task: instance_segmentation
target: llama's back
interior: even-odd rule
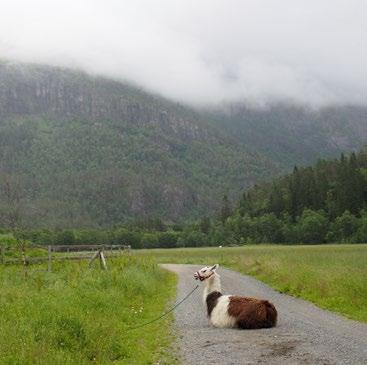
[[[238,327],[244,329],[253,329],[268,328],[276,326],[277,316],[277,312],[273,304],[266,300],[261,300],[253,298],[244,297],[238,296],[231,296],[228,311],[230,315],[236,318],[236,322]]]

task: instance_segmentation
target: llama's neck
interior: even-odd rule
[[[214,273],[210,278],[205,281],[206,286],[205,286],[203,294],[203,300],[205,304],[206,302],[207,295],[215,291],[220,292],[221,292],[221,288],[220,277],[218,274]]]

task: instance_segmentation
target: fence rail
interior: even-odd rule
[[[47,250],[47,256],[31,257],[27,257],[23,248],[22,257],[16,258],[6,258],[6,251],[11,247],[7,246],[0,246],[0,264],[19,264],[28,265],[34,263],[48,262],[48,271],[51,272],[52,262],[54,260],[84,260],[89,259],[91,265],[96,258],[98,257],[102,268],[106,269],[107,268],[105,259],[120,254],[124,251],[129,251],[132,247],[129,245],[47,245],[49,246],[41,245],[33,245],[29,248],[41,248]],[[85,254],[77,254],[82,252],[89,253],[89,255]],[[67,253],[67,255],[61,255],[61,253]]]

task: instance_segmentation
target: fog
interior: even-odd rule
[[[245,101],[257,103],[287,100],[302,102],[317,106],[333,103],[367,104],[367,2],[363,0],[332,0],[310,1],[284,0],[280,1],[264,0],[161,0],[157,1],[141,0],[65,0],[61,1],[39,0],[0,0],[0,58],[80,68],[89,72],[132,82],[149,90],[179,101],[192,104],[216,104],[225,101]]]

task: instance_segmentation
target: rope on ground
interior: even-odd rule
[[[128,331],[137,329],[145,326],[155,322],[161,319],[170,313],[175,309],[182,303],[187,299],[188,299],[191,294],[200,286],[198,285],[196,285],[182,300],[177,303],[167,311],[165,312],[160,316],[154,319],[139,325],[132,327],[127,328],[126,330]]]

